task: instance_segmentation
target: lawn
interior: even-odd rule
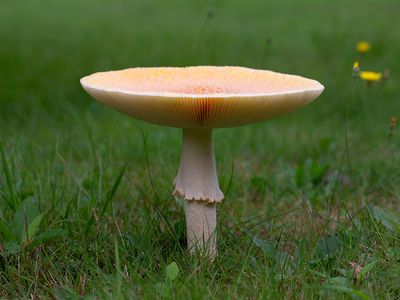
[[[0,12],[0,298],[112,299],[116,298],[219,299],[394,299],[400,297],[400,170],[400,133],[394,122],[400,115],[400,28],[397,24],[400,2],[396,0],[313,1],[309,0],[195,1],[173,0],[89,0],[81,1],[21,0],[2,3]],[[319,80],[326,90],[315,102],[295,113],[267,122],[247,126],[215,130],[214,138],[219,182],[227,197],[218,208],[218,257],[210,264],[199,256],[190,256],[186,246],[182,200],[170,195],[179,163],[181,130],[153,125],[129,118],[94,101],[81,88],[79,78],[94,72],[137,66],[183,66],[188,65],[238,65],[302,75]],[[353,78],[353,62],[360,61],[361,70],[386,71],[389,77],[368,85],[358,77]],[[355,50],[359,40],[369,40],[372,50],[362,55]]]

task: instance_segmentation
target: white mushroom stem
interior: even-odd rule
[[[215,203],[223,201],[224,196],[219,187],[216,170],[212,139],[212,129],[183,129],[183,138],[181,158],[179,169],[174,182],[174,195],[183,197],[185,200],[185,212],[187,228],[188,247],[192,253],[198,248],[202,253],[206,252],[212,256],[216,253],[215,231],[216,225],[216,207]]]
[[[212,134],[212,129],[183,129],[183,139],[180,166],[174,184],[175,185],[173,194],[180,196],[187,200],[197,200],[211,203],[216,202],[221,202],[224,196],[219,187],[216,171],[215,160],[213,151]]]
[[[214,259],[217,252],[216,243],[216,203],[207,203],[199,201],[185,201],[185,212],[187,231],[187,241],[189,250],[193,254],[197,250],[199,250],[201,254],[207,255]]]

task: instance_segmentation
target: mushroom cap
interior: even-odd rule
[[[320,95],[324,88],[319,82],[304,77],[242,67],[194,66],[196,67],[171,67],[133,68],[117,71],[101,72],[92,74],[81,79],[82,87],[95,99],[124,113],[141,120],[161,125],[182,128],[216,128],[238,126],[267,120],[295,110],[306,105]]]

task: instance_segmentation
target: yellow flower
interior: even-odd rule
[[[358,52],[361,53],[365,53],[369,51],[371,47],[371,44],[369,42],[365,41],[359,41],[356,46]]]
[[[375,82],[380,80],[381,79],[383,74],[379,72],[365,71],[361,71],[360,74],[361,79],[362,79],[368,82],[369,83]]]
[[[353,68],[353,78],[357,77],[359,75],[360,69],[359,63],[357,60],[355,63],[354,61]]]

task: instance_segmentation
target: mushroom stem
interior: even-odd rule
[[[185,213],[187,229],[187,237],[188,247],[191,253],[194,253],[196,249],[200,250],[202,254],[210,255],[211,259],[215,257],[216,253],[216,203],[222,201],[224,196],[219,187],[216,170],[212,139],[212,129],[183,129],[183,138],[181,158],[179,169],[174,182],[174,188],[173,195],[185,198]]]
[[[189,201],[185,200],[185,212],[187,231],[187,239],[188,247],[192,255],[198,249],[202,255],[206,255],[213,259],[217,255],[216,240],[216,203],[207,203],[200,201]]]
[[[215,160],[213,151],[212,134],[212,129],[183,129],[183,139],[180,166],[174,182],[174,188],[173,195],[180,196],[187,200],[198,200],[210,203],[219,202],[223,200],[224,196],[219,187],[216,171]]]

